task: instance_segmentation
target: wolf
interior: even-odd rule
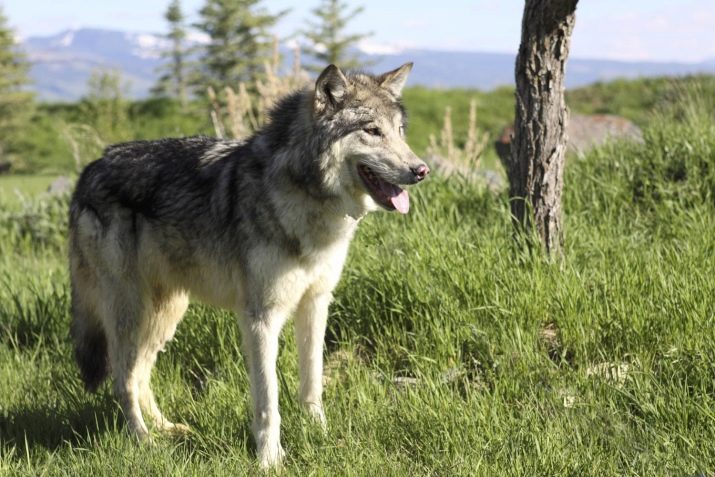
[[[258,461],[264,468],[279,464],[284,454],[281,444],[276,363],[280,330],[292,315],[294,320],[299,362],[299,401],[316,420],[325,425],[322,397],[322,350],[328,309],[358,223],[369,212],[382,209],[408,213],[409,193],[402,188],[424,180],[430,168],[412,152],[405,139],[407,116],[400,97],[413,63],[409,63],[381,75],[342,71],[334,65],[327,66],[312,85],[287,96],[275,105],[266,126],[244,141],[234,141],[203,137],[129,142],[108,147],[101,158],[89,164],[81,174],[71,201],[69,223],[69,253],[72,311],[71,334],[81,375],[88,389],[94,391],[111,371],[113,388],[131,432],[141,439],[150,438],[145,416],[157,431],[188,432],[186,425],[172,423],[161,413],[150,386],[150,375],[158,353],[173,336],[191,298],[237,312],[250,383],[253,410],[252,427]]]

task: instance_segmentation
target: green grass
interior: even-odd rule
[[[567,92],[567,101],[574,111],[583,114],[614,114],[623,116],[633,121],[640,126],[646,125],[652,117],[653,111],[667,110],[681,103],[686,97],[695,94],[699,100],[711,102],[715,95],[715,75],[693,75],[677,78],[646,78],[635,80],[622,79],[603,83],[599,83],[576,89]]]
[[[438,138],[443,125],[445,108],[451,108],[453,128],[455,137],[458,144],[462,145],[466,139],[468,122],[469,103],[472,99],[476,100],[477,108],[477,125],[481,130],[488,131],[493,139],[497,137],[502,128],[513,120],[514,110],[514,94],[512,88],[500,88],[490,92],[465,89],[435,90],[419,87],[413,87],[405,90],[403,99],[409,115],[408,141],[413,149],[420,154],[424,153],[429,143],[429,135],[433,134]]]
[[[56,176],[52,175],[0,175],[0,203],[14,207],[20,204],[23,196],[36,196],[46,191]]]
[[[182,111],[177,102],[160,99],[151,99],[127,103],[120,118],[124,120],[119,124],[112,124],[113,117],[106,118],[107,112],[96,112],[87,102],[51,104],[39,104],[33,117],[22,138],[24,149],[18,154],[14,170],[24,173],[60,174],[75,170],[76,162],[73,141],[80,146],[79,152],[80,160],[85,163],[97,158],[103,146],[118,142],[130,140],[153,139],[171,136],[175,137],[214,133],[207,107],[193,103],[187,111]],[[91,132],[87,134],[78,134],[76,130],[78,126],[89,128]]]
[[[715,472],[715,226],[715,129],[712,112],[685,105],[671,114],[655,117],[645,131],[645,144],[612,144],[568,164],[565,180],[566,257],[554,264],[513,247],[506,197],[435,177],[414,189],[410,215],[376,214],[367,218],[358,233],[332,307],[326,347],[327,377],[325,405],[329,426],[325,435],[298,409],[296,355],[291,325],[286,327],[280,359],[282,441],[287,451],[286,475],[583,475],[606,476],[708,475]],[[229,313],[193,304],[174,339],[160,357],[153,382],[160,403],[169,417],[190,424],[195,432],[185,439],[158,438],[154,446],[137,445],[128,434],[107,384],[94,396],[81,390],[68,338],[69,300],[63,234],[39,232],[15,216],[3,218],[0,241],[0,475],[255,475],[246,375],[235,320]],[[54,206],[27,208],[63,224]]]

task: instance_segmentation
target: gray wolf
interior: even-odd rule
[[[276,105],[267,126],[245,141],[229,141],[203,137],[132,142],[109,147],[101,158],[88,165],[80,176],[71,202],[69,245],[73,321],[70,329],[81,374],[88,388],[94,390],[111,371],[114,390],[131,431],[142,439],[150,436],[144,417],[159,431],[184,432],[187,426],[170,422],[160,411],[150,386],[150,375],[159,350],[170,340],[189,303],[189,297],[236,311],[249,373],[253,408],[253,430],[258,460],[265,468],[279,463],[283,455],[279,434],[280,424],[276,362],[280,329],[293,315],[299,356],[300,402],[320,423],[326,423],[322,402],[322,348],[329,305],[358,222],[369,212],[384,209],[408,213],[409,196],[401,186],[418,183],[430,172],[427,166],[412,152],[405,140],[406,114],[400,102],[401,92],[413,64],[409,63],[377,77],[361,73],[346,74],[334,65],[327,66],[313,86],[287,96]]]

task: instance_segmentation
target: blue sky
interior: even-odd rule
[[[580,0],[572,46],[572,56],[584,58],[604,58],[628,60],[679,61],[695,62],[715,58],[715,0]],[[515,52],[519,41],[522,0],[443,0],[433,1],[409,0],[363,0],[349,3],[364,6],[366,11],[354,20],[351,27],[356,32],[372,31],[374,35],[364,46],[378,51],[397,47],[414,47],[502,52]],[[0,0],[11,24],[21,36],[48,35],[70,28],[96,27],[145,32],[163,32],[166,27],[162,16],[169,0]],[[292,9],[277,27],[276,33],[284,38],[303,26],[318,0],[265,0],[264,5],[271,11]],[[184,0],[182,4],[191,21],[204,0]]]

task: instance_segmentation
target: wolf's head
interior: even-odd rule
[[[313,97],[313,121],[322,150],[321,166],[324,176],[324,186],[352,201],[366,211],[382,208],[407,213],[409,209],[409,194],[399,186],[414,184],[424,179],[429,172],[427,165],[415,155],[405,141],[405,131],[407,123],[406,112],[400,101],[402,91],[413,63],[408,63],[398,68],[379,76],[356,73],[345,74],[336,66],[330,65],[321,73],[316,82]]]

